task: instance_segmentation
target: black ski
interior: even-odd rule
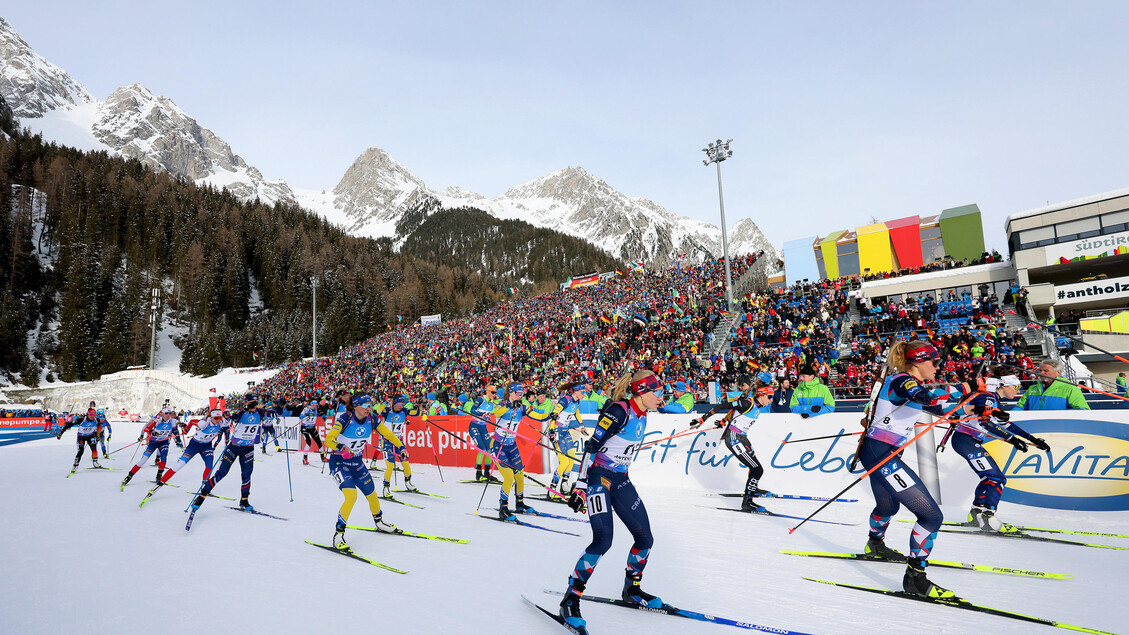
[[[754,624],[745,621],[729,619],[679,608],[665,603],[660,607],[650,607],[618,599],[601,597],[585,594],[581,599],[587,601],[609,604],[643,611],[662,614],[718,624],[732,626],[745,629],[787,635],[807,635],[800,632],[779,628]],[[554,595],[564,595],[559,591],[545,589],[545,592]]]
[[[274,519],[285,521],[289,520],[289,519],[272,515],[252,509],[248,509],[235,506],[227,506],[227,508],[233,510],[262,516]]]
[[[754,498],[770,498],[794,500],[804,500],[822,502],[826,502],[831,500],[830,498],[787,494],[780,494],[765,490],[759,490],[755,493]],[[745,495],[742,493],[721,493],[716,495],[722,497],[726,497],[739,498]],[[835,502],[844,503],[853,503],[858,502],[858,499],[845,499],[841,498],[835,500]]]
[[[524,595],[521,595],[522,599],[531,606],[537,609],[543,614],[557,623],[567,631],[576,635],[589,635],[586,628],[573,626],[567,623],[561,616],[546,609],[537,604]]]
[[[774,512],[767,510],[759,511],[755,510],[751,511],[747,511],[740,509],[721,507],[715,507],[714,509],[757,515],[801,520],[805,519],[802,517],[787,515]],[[855,526],[857,523],[847,523],[814,519],[807,519],[811,522],[815,522],[827,524],[832,524],[850,526]]]
[[[552,529],[523,521],[513,517],[506,519],[499,518],[495,516],[482,515],[472,512],[468,512],[469,515],[475,515],[482,518],[504,523],[517,525],[537,529],[544,531],[573,536],[580,536],[574,533]]]
[[[588,523],[587,518],[573,518],[565,516],[552,514],[538,511],[532,508],[522,512],[513,511],[514,515],[524,515],[541,517],[564,520],[573,522]],[[490,508],[494,511],[497,511],[497,508]]]
[[[930,558],[929,567],[948,568],[1052,579],[1071,579],[1075,576],[1069,574],[1061,574],[1030,570],[936,560]],[[900,561],[873,557],[868,554],[782,550],[782,554],[811,557],[839,559],[906,565],[905,559]]]
[[[954,607],[966,610],[1004,617],[1072,630],[1103,635],[1115,635],[1108,632],[1025,615],[1013,612],[975,604],[961,598],[953,598],[947,599],[926,597],[898,591],[804,577],[804,579],[819,583],[850,588],[873,593]]]
[[[331,546],[314,542],[309,540],[305,540],[306,543],[323,549],[327,551],[364,562],[377,567],[397,573],[406,574],[407,571],[396,568],[358,554],[348,548],[342,549],[338,549]]]
[[[347,528],[357,530],[390,535],[395,535],[454,543],[460,543],[464,544],[469,542],[468,540],[431,535],[407,531],[397,528],[395,532],[384,532],[373,527],[347,525]]]

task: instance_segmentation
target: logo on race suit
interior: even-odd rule
[[[1004,497],[1009,502],[1055,509],[1096,511],[1129,510],[1129,426],[1113,422],[1075,419],[1047,420],[1023,422],[1023,427],[1032,434],[1044,438],[1051,447],[1051,452],[1031,451],[1023,454],[1004,441],[992,440],[984,446],[1000,466],[1007,479]]]
[[[887,476],[892,472],[891,467],[887,466],[883,466],[880,470],[880,471],[883,476]]]
[[[600,482],[602,486],[606,489],[610,489],[610,481],[605,477],[600,477]]]

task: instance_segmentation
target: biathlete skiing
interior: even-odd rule
[[[981,479],[976,487],[972,506],[965,524],[987,531],[999,531],[1003,527],[994,516],[1003,494],[1003,487],[1007,479],[991,455],[984,450],[983,444],[993,439],[1004,440],[1022,452],[1028,452],[1027,442],[1044,451],[1049,451],[1050,447],[1045,440],[1031,435],[1016,424],[1011,422],[1009,413],[1001,409],[1000,398],[1014,399],[1018,393],[1020,381],[1015,375],[1002,375],[998,369],[992,369],[992,376],[985,381],[984,389],[974,393],[964,408],[964,413],[977,415],[979,420],[957,422],[952,428],[950,441],[951,445],[968,463]]]
[[[166,407],[145,426],[137,439],[140,444],[148,435],[148,442],[144,450],[121,483],[121,488],[124,492],[125,487],[151,456],[156,455],[158,471],[154,482],[160,482],[165,470],[170,441],[176,433],[176,420],[170,407]]]
[[[623,600],[647,607],[662,607],[662,599],[641,590],[640,583],[653,541],[647,511],[628,476],[628,470],[645,435],[648,414],[663,405],[661,384],[651,370],[643,370],[633,374],[624,374],[612,387],[611,400],[602,410],[591,438],[584,445],[580,476],[571,490],[569,504],[575,511],[587,510],[593,536],[591,542],[577,561],[559,610],[560,616],[571,626],[585,633],[585,623],[580,610],[580,600],[596,565],[612,544],[614,526],[611,511],[615,513],[631,533],[634,541],[627,560],[625,581],[621,596]]]
[[[80,419],[74,419],[65,425],[56,435],[57,441],[71,427],[76,427],[78,450],[72,467],[71,475],[77,470],[86,446],[90,448],[92,464],[93,468],[101,468],[98,459],[96,440],[100,432],[103,420],[98,416],[95,408],[91,407],[87,412],[86,416]]]
[[[386,465],[383,477],[383,496],[388,497],[392,495],[390,485],[396,462],[400,462],[404,473],[405,489],[411,491],[419,491],[411,482],[411,466],[406,445],[402,440],[405,436],[409,415],[418,416],[418,410],[407,411],[409,400],[405,395],[394,397],[391,407],[386,410],[383,417],[383,423],[391,432],[391,438],[382,438],[380,449]]]
[[[558,464],[550,484],[550,489],[559,492],[569,492],[569,479],[579,456],[582,438],[587,438],[588,434],[580,420],[579,403],[585,396],[585,383],[581,381],[565,383],[558,388],[562,396],[558,399],[550,416],[549,438],[557,453]],[[560,500],[565,500],[560,496],[549,490],[547,497]]]
[[[363,460],[364,449],[369,442],[374,431],[379,432],[383,438],[395,444],[399,442],[384,423],[372,417],[373,399],[365,393],[351,398],[352,411],[339,413],[333,426],[326,435],[326,446],[332,453],[329,459],[329,468],[344,498],[336,523],[332,546],[341,550],[349,550],[344,535],[348,519],[357,497],[357,490],[361,491],[367,499],[376,530],[392,534],[398,530],[392,525],[384,522],[374,482]]]
[[[317,426],[318,408],[318,403],[316,400],[311,402],[300,414],[301,435],[306,444],[307,452],[303,454],[303,464],[309,465],[309,453],[313,451],[315,444],[321,454],[322,463],[328,460],[325,454],[324,449]]]
[[[764,473],[764,467],[757,459],[747,435],[749,430],[761,414],[770,412],[774,389],[761,380],[756,380],[755,387],[748,376],[744,375],[738,378],[738,388],[742,393],[736,400],[716,406],[702,416],[691,421],[690,426],[694,430],[716,413],[724,412],[726,416],[715,424],[715,428],[725,426],[722,439],[729,450],[748,470],[748,474],[741,505],[741,510],[762,512],[766,511],[764,507],[756,504],[753,499],[757,496],[759,482]]]
[[[226,475],[234,462],[239,459],[241,474],[241,495],[239,505],[244,511],[255,511],[249,502],[249,496],[254,458],[254,449],[262,420],[257,399],[252,395],[246,395],[243,413],[237,413],[237,420],[233,426],[231,441],[227,444],[219,462],[211,476],[203,480],[198,493],[191,506],[193,516],[202,505],[206,497]]]

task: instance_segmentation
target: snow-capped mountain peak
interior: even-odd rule
[[[51,110],[88,103],[95,100],[85,87],[71,77],[62,69],[45,59],[31,48],[7,21],[0,17],[0,94],[12,108],[16,118],[38,118]]]

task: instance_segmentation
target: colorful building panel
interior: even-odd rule
[[[923,264],[921,226],[921,219],[917,215],[886,222],[894,252],[897,268],[919,267]]]
[[[817,235],[790,241],[784,243],[785,274],[789,285],[806,280],[819,280],[820,276],[813,249],[813,243],[818,239]]]
[[[980,258],[985,251],[981,213],[976,203],[964,206],[943,210],[940,216],[940,226],[946,254],[954,259],[973,259]]]
[[[858,241],[859,263],[863,273],[869,272],[873,273],[892,270],[894,266],[894,258],[889,231],[885,223],[877,223],[857,228]]]
[[[848,232],[844,230],[840,230],[829,235],[821,241],[819,246],[826,272],[826,278],[833,279],[840,277],[838,262],[838,253],[836,247],[836,241]]]

